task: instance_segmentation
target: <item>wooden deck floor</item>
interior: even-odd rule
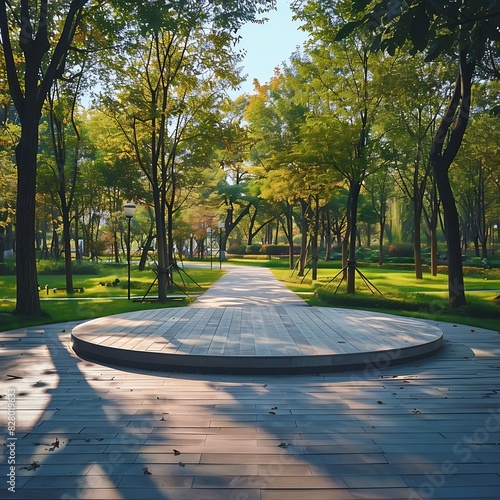
[[[3,446],[15,442],[15,495],[7,490],[8,448],[0,459],[1,484],[0,498],[34,499],[303,500],[367,499],[443,499],[500,498],[500,334],[467,326],[438,323],[445,335],[444,347],[435,355],[412,363],[388,367],[372,365],[369,369],[327,374],[286,376],[201,375],[152,372],[135,369],[118,369],[82,360],[68,347],[74,322],[0,333],[0,425]],[[7,434],[8,394],[15,394],[16,426],[13,437]]]

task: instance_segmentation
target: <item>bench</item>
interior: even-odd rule
[[[74,293],[83,293],[85,289],[84,287],[74,287],[73,289]],[[65,288],[53,288],[53,293],[61,292],[65,292],[68,290]],[[48,287],[46,287],[47,295],[48,293]]]

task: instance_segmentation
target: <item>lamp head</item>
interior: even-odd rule
[[[128,203],[124,205],[124,213],[125,217],[129,218],[129,219],[133,217],[135,214],[136,209],[136,205],[133,203]]]

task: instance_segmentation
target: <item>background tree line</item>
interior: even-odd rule
[[[357,248],[377,242],[381,264],[386,241],[397,232],[413,244],[416,279],[422,279],[422,238],[430,249],[432,273],[436,273],[439,235],[447,240],[450,302],[457,307],[465,301],[461,271],[463,250],[473,248],[476,255],[487,259],[500,225],[498,138],[498,3],[421,1],[411,2],[294,2],[295,13],[311,37],[266,83],[254,82],[254,92],[231,99],[227,93],[241,82],[240,55],[234,47],[238,27],[245,22],[259,22],[274,2],[218,2],[112,2],[113,18],[102,4],[72,1],[65,16],[47,17],[47,2],[0,2],[0,24],[5,58],[1,75],[3,106],[0,237],[3,245],[15,228],[18,284],[17,314],[36,314],[39,310],[36,274],[37,255],[66,258],[67,290],[72,290],[72,252],[83,239],[86,257],[94,259],[106,253],[118,261],[125,242],[123,203],[132,200],[142,207],[133,221],[134,240],[147,250],[155,243],[160,299],[165,301],[177,252],[207,246],[207,228],[220,227],[221,252],[243,244],[287,242],[291,267],[295,267],[293,244],[300,244],[299,275],[310,264],[314,280],[321,247],[327,260],[336,245],[343,254],[349,293],[354,293]],[[31,30],[20,31],[23,21]]]

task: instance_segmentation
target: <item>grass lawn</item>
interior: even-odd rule
[[[447,275],[441,274],[434,277],[427,273],[422,280],[415,280],[414,270],[360,265],[359,269],[382,294],[372,293],[360,276],[356,274],[356,295],[346,295],[346,282],[340,283],[341,275],[331,281],[340,270],[340,263],[321,263],[317,280],[312,282],[309,271],[304,278],[289,270],[287,259],[230,259],[233,264],[267,267],[292,290],[300,295],[312,305],[365,309],[401,315],[463,324],[495,330],[500,330],[500,270],[466,269],[465,283],[467,294],[467,306],[457,309],[449,309],[447,299]],[[74,287],[85,287],[84,293],[77,293],[69,297],[65,291],[53,291],[65,287],[65,276],[58,274],[40,274],[39,280],[42,309],[44,314],[42,318],[20,320],[12,315],[15,305],[15,276],[0,276],[0,331],[27,326],[48,323],[87,319],[136,310],[187,305],[193,300],[185,296],[181,288],[188,294],[196,294],[208,289],[224,272],[215,267],[211,269],[202,266],[186,267],[186,273],[174,273],[174,280],[180,287],[169,293],[171,299],[164,305],[153,302],[136,302],[127,300],[127,266],[122,264],[107,264],[101,266],[100,275],[74,275]],[[131,280],[131,296],[142,298],[155,278],[153,270],[140,272],[132,265]],[[148,296],[155,297],[158,289],[154,286]]]
[[[246,259],[231,259],[232,262],[244,265],[258,265],[269,267],[277,278],[312,305],[363,309],[448,322],[465,324],[500,331],[500,290],[500,269],[464,268],[467,306],[452,310],[448,305],[448,292],[447,275],[439,274],[435,277],[425,272],[422,280],[416,280],[413,265],[405,269],[394,269],[389,266],[359,265],[359,269],[372,285],[381,292],[381,297],[372,286],[373,294],[357,272],[356,277],[356,295],[347,295],[345,279],[341,284],[342,275],[331,281],[341,270],[340,262],[320,263],[317,280],[312,281],[310,271],[303,277],[299,277],[287,267],[287,259],[274,259],[270,260]]]
[[[15,307],[16,285],[14,276],[0,276],[0,331],[35,325],[86,319],[138,310],[188,305],[193,299],[185,295],[198,294],[209,288],[224,272],[217,268],[211,269],[203,267],[187,267],[184,272],[174,272],[173,280],[178,285],[166,295],[173,297],[165,304],[154,302],[137,302],[127,300],[128,287],[127,266],[119,264],[102,265],[100,275],[75,275],[73,279],[74,287],[84,287],[83,293],[67,294],[63,289],[65,285],[65,276],[58,274],[40,274],[39,279],[41,306],[43,314],[40,318],[18,318],[12,315]],[[139,271],[132,265],[131,274],[131,297],[143,297],[155,278],[153,270]],[[157,287],[155,283],[148,295],[149,299],[157,296]]]

